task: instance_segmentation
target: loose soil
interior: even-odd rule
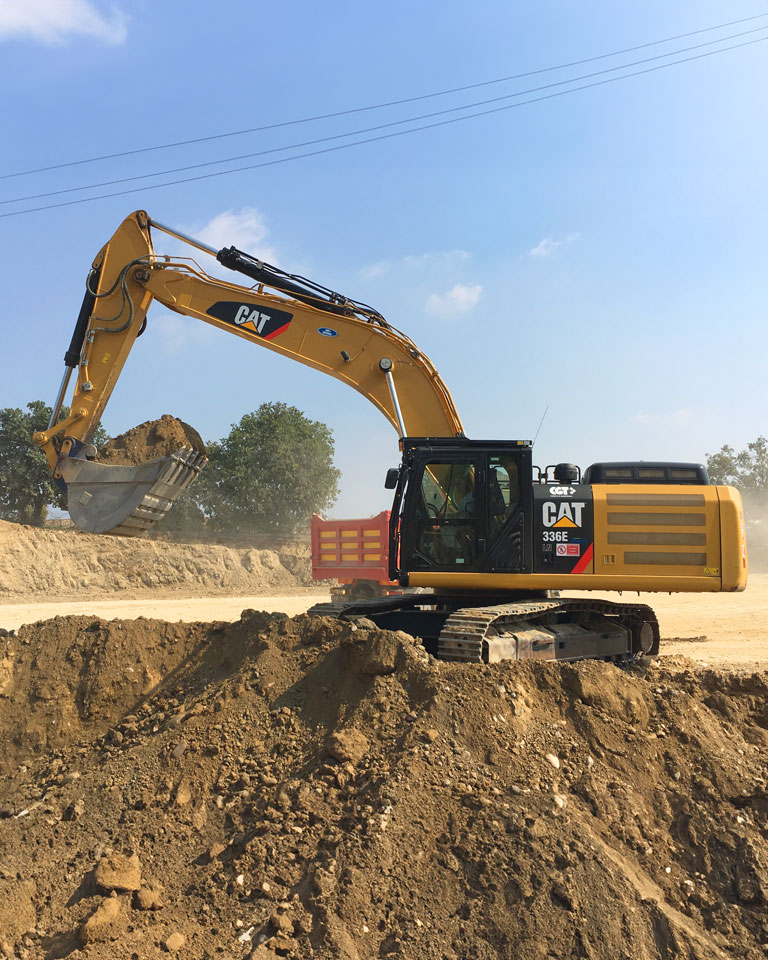
[[[146,422],[110,440],[98,453],[97,459],[101,462],[116,465],[136,465],[151,459],[170,455],[185,446],[205,454],[205,444],[198,432],[188,424],[168,414],[163,414],[160,419]]]
[[[631,960],[763,958],[768,948],[768,676],[702,668],[683,658],[663,658],[622,671],[608,663],[459,665],[436,662],[408,635],[377,630],[364,620],[351,624],[246,611],[236,623],[178,624],[65,617],[26,627],[0,640],[0,735],[3,745],[0,797],[0,956],[28,958],[214,958],[365,960],[384,957]]]

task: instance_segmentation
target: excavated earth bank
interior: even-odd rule
[[[39,597],[60,600],[83,598],[96,599],[121,595],[141,596],[146,590],[159,597],[163,591],[177,595],[244,595],[312,585],[309,544],[283,544],[276,549],[243,548],[204,543],[192,544],[169,543],[157,540],[90,535],[75,531],[54,531],[0,521],[0,602],[31,601]]]
[[[29,626],[0,639],[0,956],[132,960],[154,957],[363,960],[382,957],[630,960],[764,958],[768,947],[768,718],[766,674],[736,675],[695,667],[685,659],[642,664],[627,673],[605,663],[466,666],[434,662],[408,635],[377,630],[366,620],[353,625],[245,611],[236,624],[176,624],[69,617]]]
[[[155,597],[165,592],[185,596],[254,594],[294,589],[312,585],[309,543],[284,543],[272,549],[256,549],[249,546],[229,546],[207,543],[169,543],[157,540],[89,535],[73,530],[54,531],[0,521],[0,603],[41,598],[64,600],[86,597],[90,600],[125,593],[138,597],[150,589]],[[204,453],[205,447],[199,434],[188,424],[167,414],[154,421],[148,421],[111,440],[99,453],[99,460],[108,464],[129,465],[168,455],[186,445]]]

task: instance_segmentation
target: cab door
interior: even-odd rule
[[[512,573],[531,572],[530,507],[532,492],[530,451],[514,450],[488,450],[485,467],[486,489],[485,507],[486,519],[485,539],[486,543],[486,571],[497,573]]]

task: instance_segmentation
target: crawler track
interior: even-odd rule
[[[486,662],[507,659],[547,659],[570,660],[590,658],[605,658],[623,661],[645,654],[656,655],[659,647],[659,626],[653,610],[645,604],[629,604],[578,598],[535,598],[481,606],[468,605],[465,598],[441,617],[424,618],[424,627],[433,631],[432,642],[433,651],[440,659],[465,662]],[[401,615],[403,629],[418,633],[418,609],[425,607],[438,608],[447,602],[447,597],[426,594],[406,595],[349,602],[343,601],[315,605],[309,612],[312,616],[329,616],[344,619],[366,616],[375,621],[383,615],[388,626],[397,627]]]

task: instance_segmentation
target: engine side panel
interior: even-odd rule
[[[721,573],[720,500],[715,486],[692,486],[631,484],[621,485],[599,484],[592,487],[594,503],[594,574],[629,578],[635,575],[666,577],[711,577],[719,580]]]

